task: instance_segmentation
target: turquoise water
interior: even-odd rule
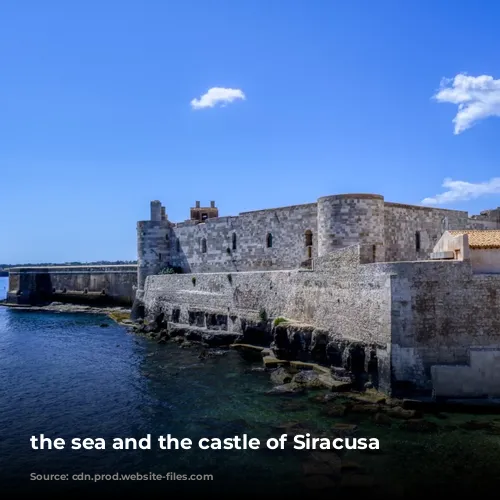
[[[333,436],[332,427],[339,423],[353,423],[359,427],[358,435],[380,438],[380,451],[348,451],[341,460],[355,463],[356,474],[345,475],[354,489],[370,483],[370,492],[411,494],[417,486],[430,485],[450,492],[450,485],[458,487],[495,484],[500,458],[500,437],[482,432],[444,429],[436,434],[411,433],[393,426],[389,428],[375,426],[368,415],[333,417],[325,412],[325,407],[310,400],[311,394],[297,397],[267,395],[272,383],[258,360],[247,359],[230,350],[200,361],[198,348],[183,349],[176,344],[159,345],[153,341],[131,334],[105,317],[80,314],[63,314],[17,311],[0,308],[0,473],[3,485],[33,492],[51,491],[90,492],[97,488],[111,492],[139,490],[147,491],[212,493],[299,496],[314,493],[319,482],[304,474],[304,464],[312,460],[308,451],[291,449],[271,451],[264,446],[259,450],[200,450],[196,445],[200,438],[247,436],[259,438],[263,444],[267,438],[306,432]],[[116,473],[211,474],[214,481],[194,482],[170,481],[86,482],[29,482],[30,474],[112,474]],[[51,438],[62,438],[69,443],[75,437],[105,438],[108,443],[107,450],[31,450],[30,436],[43,434]],[[112,450],[109,444],[114,437],[142,438],[149,433],[153,440],[152,450]],[[180,438],[190,438],[194,444],[192,450],[159,450],[155,438],[168,434]],[[446,422],[456,417],[443,415]],[[0,294],[4,286],[0,278]]]

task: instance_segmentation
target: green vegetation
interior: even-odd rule
[[[182,269],[179,267],[168,267],[170,266],[163,268],[158,274],[162,275],[169,274],[178,274],[182,273]]]
[[[194,275],[191,280],[192,280],[193,286],[196,286],[196,278]]]
[[[276,317],[273,322],[273,326],[275,326],[275,327],[282,323],[286,323],[290,321],[287,318],[283,317]]]

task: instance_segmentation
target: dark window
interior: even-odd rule
[[[202,213],[201,219],[203,220],[201,221],[205,221],[208,217],[208,214],[206,213]]]
[[[177,238],[176,244],[176,248],[177,252],[180,252],[181,250],[180,240],[178,239]]]
[[[168,233],[165,235],[165,239],[168,241],[169,240],[169,236]]]
[[[207,242],[205,238],[203,238],[201,242],[201,249],[202,253],[206,253],[207,251]]]
[[[373,245],[372,248],[372,258],[373,262],[376,262],[376,245]]]
[[[235,250],[236,250],[237,246],[237,240],[236,233],[233,233],[232,236],[232,249]]]
[[[305,246],[308,247],[309,247],[313,245],[313,235],[311,230],[306,230],[305,233]]]
[[[421,238],[420,231],[416,231],[415,236],[415,240],[416,250],[418,253],[421,249]]]
[[[159,252],[158,257],[159,261],[163,260],[162,259],[162,254],[160,253]]]
[[[266,237],[266,240],[267,248],[271,248],[273,243],[272,238],[272,234],[270,233],[268,233]]]
[[[308,259],[312,259],[312,246],[308,246],[307,249],[307,257]]]

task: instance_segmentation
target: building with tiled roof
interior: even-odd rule
[[[435,246],[434,251],[431,255],[432,259],[466,260],[470,261],[474,273],[481,274],[500,273],[500,230],[496,229],[464,229],[460,230],[446,230]]]

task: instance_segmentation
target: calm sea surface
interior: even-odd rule
[[[213,474],[214,481],[186,484],[179,481],[163,481],[160,488],[167,494],[191,488],[208,493],[213,491],[233,493],[305,494],[313,484],[304,473],[303,463],[309,461],[308,452],[300,450],[271,451],[201,450],[195,445],[201,437],[231,437],[245,434],[263,440],[285,433],[327,433],[335,422],[350,422],[359,425],[359,435],[380,438],[381,450],[368,452],[350,451],[342,458],[363,469],[361,484],[376,483],[380,491],[410,492],[419,485],[431,483],[446,488],[450,485],[493,484],[500,464],[500,437],[480,431],[450,430],[438,419],[444,430],[434,434],[425,434],[375,426],[367,416],[336,418],[326,416],[321,405],[311,402],[308,396],[292,397],[266,395],[271,386],[269,375],[260,371],[261,363],[246,359],[232,351],[200,361],[198,348],[184,349],[175,344],[159,345],[153,341],[132,335],[105,317],[80,314],[61,314],[17,311],[0,307],[0,473],[2,480],[40,492],[50,484],[29,482],[30,474],[89,474],[140,473]],[[59,450],[33,451],[30,445],[30,436],[41,434],[69,441],[75,437],[105,438],[108,444],[107,450]],[[143,437],[150,433],[154,442],[151,450],[112,450],[109,444],[113,437]],[[193,440],[193,450],[158,450],[155,438],[167,434]],[[151,481],[119,483],[111,481],[99,484],[101,489],[128,491],[138,488],[144,492],[153,487]],[[89,490],[96,484],[71,481],[50,485],[66,492]],[[445,421],[457,423],[457,418],[468,419],[477,417],[443,415]],[[0,277],[0,299],[8,280]],[[304,431],[291,430],[297,422],[306,427]]]

